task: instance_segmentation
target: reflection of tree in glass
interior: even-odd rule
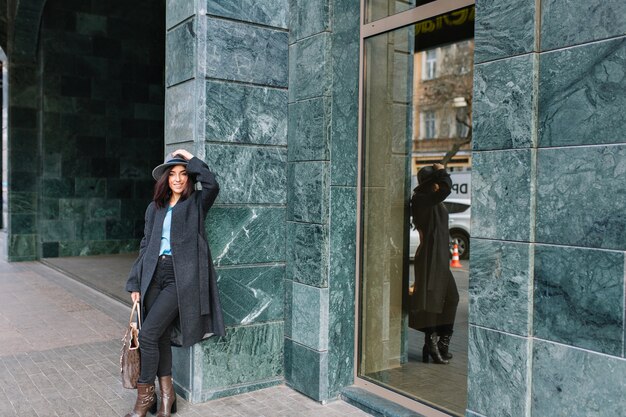
[[[438,116],[438,134],[435,139],[437,143],[432,143],[427,146],[432,150],[435,146],[443,155],[440,163],[447,165],[462,148],[468,149],[472,139],[472,93],[474,40],[468,40],[444,46],[438,47],[437,60],[437,72],[433,78],[422,75],[422,79],[416,82],[415,97],[422,114],[435,112]],[[428,56],[428,51],[424,51],[421,55],[424,60]],[[452,119],[452,123],[445,121]],[[422,139],[426,138],[422,132]]]

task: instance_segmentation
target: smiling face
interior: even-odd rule
[[[170,170],[168,179],[168,183],[171,190],[174,195],[180,196],[187,187],[188,175],[185,166],[181,165],[176,165]]]

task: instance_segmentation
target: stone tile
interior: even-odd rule
[[[192,0],[167,0],[166,7],[166,29],[169,29],[190,17],[195,14],[194,6],[195,8],[195,2]]]
[[[322,33],[317,35],[312,36],[294,44],[289,47],[289,72],[291,75],[289,79],[289,102],[292,103],[296,101],[301,100],[330,95],[331,78],[330,63],[330,49],[331,45],[329,33]]]
[[[297,162],[288,164],[288,196],[287,219],[293,221],[316,223],[323,224],[328,222],[329,198],[329,163],[325,162]]]
[[[59,201],[59,213],[61,219],[77,219],[84,218],[87,214],[87,204],[88,200],[84,199],[62,198]]]
[[[206,231],[213,257],[215,266],[277,262],[285,262],[286,217],[284,208],[262,207],[226,207],[218,206],[211,209],[207,218]]]
[[[468,364],[468,408],[482,414],[492,417],[498,417],[503,416],[510,417],[527,415],[528,399],[530,387],[527,386],[528,369],[530,358],[529,339],[493,331],[470,325],[469,329]]]
[[[338,396],[341,389],[353,383],[354,351],[354,343],[353,330],[355,325],[354,320],[356,249],[356,194],[356,188],[331,187],[330,245],[329,288],[329,312],[328,337],[330,349],[328,353],[329,371],[328,394],[331,399]]]
[[[58,242],[42,242],[41,245],[42,249],[41,250],[41,257],[44,258],[55,258],[59,256],[59,246]]]
[[[8,257],[10,262],[17,261],[33,260],[38,258],[37,243],[40,239],[39,235],[31,234],[12,234],[9,236],[8,247]]]
[[[43,197],[56,197],[61,198],[73,195],[74,193],[74,179],[70,178],[50,179],[43,178],[41,186]],[[19,189],[25,191],[30,191],[23,188],[18,188],[12,187],[12,189]]]
[[[288,34],[285,32],[232,21],[208,18],[207,54],[205,63],[207,77],[225,80],[231,80],[277,87],[287,87],[288,77]]]
[[[557,246],[536,245],[535,257],[534,314],[534,335],[540,338],[588,349],[621,357],[623,351],[624,309],[624,253]]]
[[[77,33],[88,35],[106,34],[107,28],[107,17],[88,13],[76,13],[76,29]]]
[[[318,401],[326,399],[328,365],[326,352],[320,352],[310,349],[287,338],[285,340],[285,377],[288,385],[310,397]]]
[[[286,149],[282,148],[220,145],[212,143],[206,143],[206,157],[208,165],[215,171],[221,190],[217,202],[221,204],[286,204]]]
[[[535,16],[536,12],[536,2],[532,0],[517,1],[513,0],[486,0],[478,3],[476,7],[475,34],[475,62],[478,63],[531,52],[535,50],[536,30]]]
[[[347,399],[347,402],[367,411],[370,415],[380,417],[418,417],[423,415],[406,408],[401,405],[386,398],[376,395],[361,388],[353,387],[349,387],[342,391],[343,398]]]
[[[359,35],[360,7],[354,2],[335,2],[333,6],[333,12],[331,18],[332,33],[331,38],[331,64],[332,78],[331,95],[332,99],[331,136],[331,153],[333,157],[331,161],[331,185],[337,185],[356,186],[357,170],[358,104]]]
[[[135,235],[134,225],[135,221],[132,219],[110,219],[106,221],[106,239],[110,240],[127,239],[133,239]],[[93,240],[98,240],[99,233],[95,232]],[[96,225],[100,225],[101,223],[97,221]],[[83,222],[79,222],[80,225],[83,225]],[[78,223],[77,228],[78,230]]]
[[[171,144],[195,140],[194,130],[196,105],[194,100],[196,83],[190,81],[166,89],[165,96],[165,144]]]
[[[12,106],[23,106],[32,108],[36,106],[36,100],[38,96],[38,85],[35,81],[40,67],[33,62],[23,62],[19,63],[14,61],[10,62],[9,81],[13,88],[9,97],[9,104]]]
[[[543,0],[541,4],[541,51],[549,50],[624,35],[626,31],[626,22],[623,18],[626,13],[626,5],[622,2],[612,2],[600,1],[588,2],[577,0],[562,3],[556,0]],[[586,28],[579,31],[575,28]]]
[[[112,218],[119,219],[121,211],[121,203],[119,199],[97,199],[89,199],[87,207],[87,211],[89,218],[93,219],[97,219]]]
[[[40,235],[44,241],[48,241],[69,240],[74,239],[75,235],[75,231],[74,222],[70,220],[53,220],[49,221],[42,221],[40,227]]]
[[[531,318],[532,292],[532,246],[525,243],[517,243],[472,239],[470,259],[471,264],[469,286],[469,298],[470,302],[469,311],[471,324],[525,336],[530,335]]]
[[[330,154],[329,145],[331,133],[331,98],[321,97],[308,100],[300,101],[289,105],[289,126],[288,133],[289,137],[288,158],[289,161],[326,161],[330,159]],[[340,159],[343,155],[337,155]]]
[[[331,9],[329,0],[289,0],[290,20],[289,24],[290,32],[290,44],[321,32],[330,31],[330,21]]]
[[[528,148],[533,146],[536,141],[535,134],[534,83],[536,79],[535,75],[538,70],[535,53],[479,65],[475,66],[473,109],[474,114],[473,123],[473,150],[480,150],[520,148]]]
[[[539,149],[537,156],[537,204],[536,242],[609,249],[625,250],[626,246],[623,237],[626,232],[626,219],[621,214],[626,208],[626,186],[623,181],[626,159],[626,146],[605,146],[550,149]]]
[[[207,0],[207,14],[218,16],[254,23],[286,29],[288,28],[289,10],[288,0],[243,0],[234,2],[230,0]]]
[[[288,279],[308,285],[320,287],[328,287],[328,234],[327,229],[324,225],[289,222],[287,224],[287,234],[290,238],[290,242],[287,246],[287,269],[286,277]]]
[[[45,177],[56,178],[61,177],[62,173],[61,170],[62,166],[61,153],[50,153],[48,154],[44,154],[42,159],[43,165],[43,176]]]
[[[139,245],[140,239],[127,239],[123,240],[89,241],[76,241],[72,240],[59,242],[59,256],[63,257],[72,256],[98,255],[103,254],[126,253],[134,251]]]
[[[105,240],[107,236],[107,220],[97,220],[89,221],[80,219],[75,221],[75,231],[76,239],[81,240]],[[133,228],[129,227],[134,223],[130,220],[123,223],[122,229],[125,233],[125,237],[132,237]]]
[[[80,177],[75,178],[75,196],[84,198],[89,197],[95,197],[104,198],[106,193],[106,179],[102,178]]]
[[[11,233],[20,234],[33,234],[37,232],[38,219],[36,214],[22,214],[12,213],[10,217],[11,221],[10,228],[11,226]]]
[[[532,387],[532,415],[544,416],[593,417],[626,415],[626,403],[623,399],[623,392],[626,385],[626,360],[537,340],[534,342],[532,372],[533,376]]]
[[[295,342],[312,349],[320,351],[324,350],[328,350],[328,330],[329,308],[329,293],[328,288],[319,288],[301,284],[296,282],[293,286],[292,296],[293,298],[291,323],[292,327],[291,332],[291,339]]]
[[[472,211],[472,233],[473,237],[503,240],[522,241],[529,241],[531,237],[531,230],[534,223],[533,212],[531,208],[531,199],[533,195],[532,180],[534,175],[533,158],[534,151],[528,150],[508,150],[504,151],[476,152],[473,154],[472,181],[473,206]]]
[[[221,268],[217,268],[218,278],[218,284],[220,291],[222,307],[226,326],[246,325],[272,321],[282,321],[284,317],[284,286],[285,266],[280,264],[269,266],[261,266]]]
[[[614,92],[626,89],[626,78],[623,74],[623,69],[626,64],[626,37],[541,54],[540,59],[539,88],[539,131],[538,144],[543,147],[611,143],[624,143],[623,133],[624,123],[621,116],[626,102],[626,97]]]
[[[280,145],[287,145],[288,117],[287,94],[285,90],[229,83],[207,81],[206,88],[206,139],[210,141]]]
[[[37,200],[37,193],[16,191],[9,191],[8,198],[8,202],[9,212],[15,213],[26,214],[36,214],[38,205]]]
[[[158,121],[162,121],[164,116],[164,111],[162,102],[158,104],[153,104],[137,103],[133,106],[134,108],[134,117],[137,119],[149,120]]]
[[[256,384],[265,380],[274,380],[283,376],[283,346],[284,334],[282,321],[271,323],[228,328],[226,336],[222,338],[211,338],[195,346],[197,356],[194,360],[196,368],[194,378],[201,378],[201,390],[207,392],[237,386]]]
[[[165,78],[166,86],[171,86],[195,77],[195,69],[197,64],[196,43],[197,30],[196,25],[196,19],[192,19],[171,31],[166,34],[166,62],[165,68],[166,74]]]
[[[193,379],[191,362],[192,358],[192,348],[188,348],[172,347],[172,369],[173,377],[175,381],[177,390],[180,394],[180,389],[188,391],[192,389]]]
[[[284,316],[285,336],[291,339],[292,329],[292,323],[293,301],[293,286],[294,284],[292,280],[285,279],[284,287],[285,291],[284,296]]]

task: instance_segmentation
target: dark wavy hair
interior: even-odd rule
[[[154,201],[157,208],[162,208],[167,205],[172,194],[168,179],[172,168],[167,169],[157,181],[154,187],[153,201]],[[194,191],[195,178],[188,174],[188,179],[185,190],[183,192],[180,197],[181,201],[186,200]]]

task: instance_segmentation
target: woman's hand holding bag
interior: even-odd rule
[[[129,389],[136,389],[138,380],[140,373],[140,357],[138,333],[141,326],[140,310],[139,305],[139,300],[136,300],[133,305],[127,329],[122,340],[123,343],[121,351],[120,362],[120,368],[122,383],[123,387]],[[133,321],[133,317],[136,311],[137,317],[137,322]]]

